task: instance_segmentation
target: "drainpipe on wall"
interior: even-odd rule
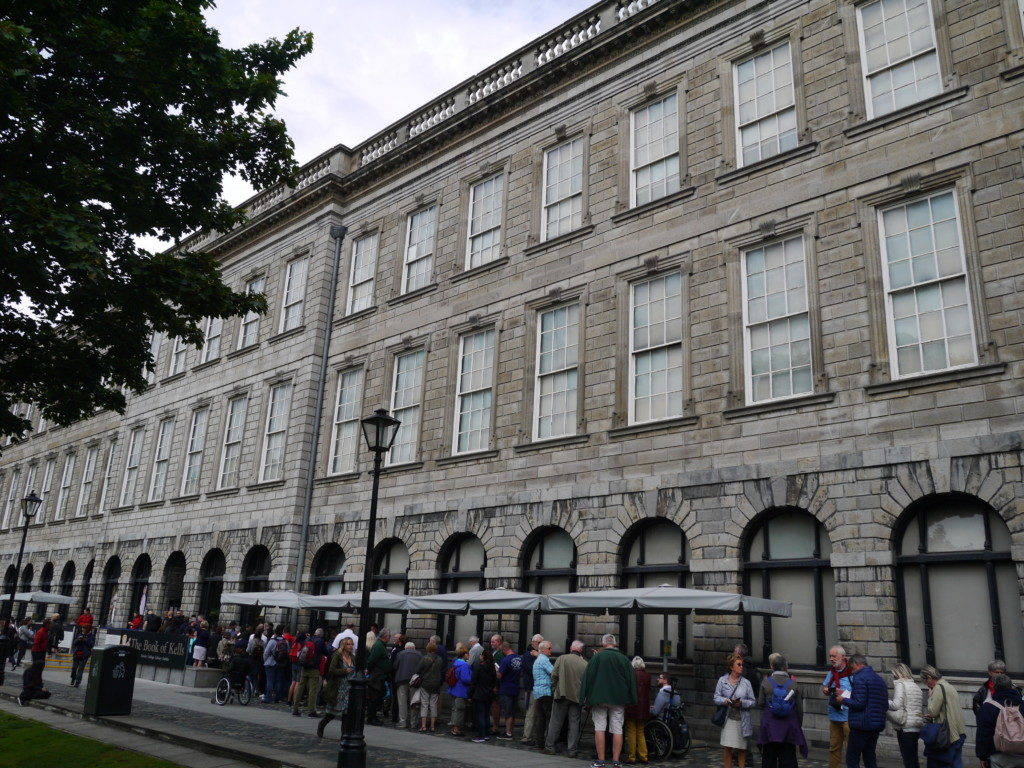
[[[302,512],[302,523],[296,570],[293,589],[297,592],[301,592],[304,563],[308,546],[308,535],[316,473],[328,368],[328,362],[333,325],[342,247],[347,228],[342,225],[331,225],[329,234],[335,241],[334,259],[332,269],[328,302],[326,326],[323,341],[315,400],[312,444]]]

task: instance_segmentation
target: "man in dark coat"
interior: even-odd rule
[[[27,706],[29,701],[33,699],[45,699],[50,697],[51,693],[43,686],[42,673],[45,665],[45,661],[34,661],[24,673],[23,678],[23,688],[18,697],[18,703],[22,706]]]
[[[878,737],[885,726],[888,707],[888,692],[885,682],[867,663],[866,657],[857,653],[848,660],[852,671],[850,678],[852,691],[847,693],[847,705],[849,709],[849,723],[850,733],[847,746],[846,757],[847,768],[859,768],[862,758],[865,768],[877,768],[876,749]]]
[[[4,685],[4,676],[7,661],[11,654],[16,644],[16,633],[10,625],[10,621],[9,617],[5,616],[0,619],[0,685]]]
[[[1017,755],[1010,755],[998,752],[995,745],[995,728],[1001,710],[1000,707],[1022,709],[1022,696],[1012,683],[1011,679],[1006,674],[997,674],[992,678],[993,690],[991,698],[982,702],[977,713],[976,754],[984,767],[1008,764],[1016,765],[1024,763],[1024,757]]]

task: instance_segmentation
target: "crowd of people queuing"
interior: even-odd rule
[[[887,723],[893,725],[904,768],[919,768],[922,752],[928,768],[962,768],[966,727],[958,693],[934,666],[924,665],[919,676],[925,691],[915,682],[909,666],[899,662],[889,669],[893,684],[891,697],[886,682],[860,654],[849,655],[841,645],[829,650],[829,668],[821,684],[821,694],[826,697],[829,726],[829,768],[877,768],[876,744]],[[750,741],[756,741],[765,768],[795,768],[798,764],[797,751],[806,758],[807,744],[802,728],[804,707],[796,676],[790,673],[786,658],[780,652],[769,655],[769,675],[762,677],[751,661],[745,645],[737,645],[726,661],[726,672],[717,680],[714,695],[726,768],[751,766]],[[988,664],[989,679],[979,688],[972,701],[977,723],[975,751],[983,768],[1024,768],[1024,717],[1021,693],[1009,679],[1005,662],[997,660]],[[755,740],[752,713],[756,707],[762,716]]]
[[[366,637],[366,723],[381,724],[383,702],[390,699],[389,716],[398,727],[437,732],[442,692],[450,697],[449,735],[478,741],[517,739],[550,755],[564,735],[566,756],[577,757],[585,714],[593,723],[597,756],[592,768],[648,762],[644,723],[681,701],[672,679],[662,672],[655,685],[643,659],[619,652],[615,636],[608,633],[590,654],[581,640],[572,641],[567,652],[555,657],[553,644],[537,633],[521,654],[500,634],[491,635],[486,646],[475,635],[447,650],[435,634],[420,648],[405,635],[372,625]],[[190,665],[221,667],[237,686],[248,680],[264,706],[285,705],[293,716],[318,718],[317,736],[323,739],[327,725],[346,714],[359,639],[353,623],[329,637],[321,627],[306,634],[267,622],[248,627],[233,623],[212,626],[204,617],[171,610],[160,614],[134,614],[127,628],[187,635]],[[863,656],[836,645],[829,650],[829,667],[821,685],[829,722],[829,768],[877,768],[876,744],[887,723],[893,725],[904,768],[919,768],[922,751],[928,768],[962,768],[966,726],[957,691],[934,666],[926,665],[919,672],[922,690],[908,665],[899,662],[889,669],[893,692]],[[725,768],[752,768],[754,743],[765,768],[796,768],[808,745],[803,732],[804,699],[782,653],[770,654],[766,676],[756,668],[745,645],[735,645],[712,695]],[[976,754],[984,768],[1024,768],[1024,702],[1001,660],[988,665],[988,678],[971,700],[977,723]],[[27,617],[16,624],[0,617],[0,656],[16,670],[31,650],[31,664],[25,672],[21,702],[50,695],[41,682],[46,656],[62,643],[64,630],[58,614],[34,628]],[[92,615],[87,607],[76,621],[71,645],[71,686],[78,686],[95,643]],[[523,715],[522,731],[515,733],[518,715]],[[0,685],[6,664],[0,664]]]

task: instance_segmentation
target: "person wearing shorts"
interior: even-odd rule
[[[602,648],[587,665],[580,687],[580,704],[591,707],[598,759],[592,764],[592,768],[606,768],[606,730],[612,734],[612,767],[618,768],[622,749],[625,706],[637,703],[636,679],[629,659],[618,650],[615,635],[605,634],[602,638]]]

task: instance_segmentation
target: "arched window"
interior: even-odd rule
[[[219,616],[224,578],[226,571],[226,559],[223,553],[218,547],[209,551],[205,556],[200,568],[200,590],[199,613],[208,619],[216,620]],[[269,579],[269,553],[266,554],[265,572]],[[254,591],[262,591],[267,587],[263,588]]]
[[[163,571],[163,608],[174,610],[181,608],[184,590],[184,582],[186,571],[186,562],[184,554],[179,550],[171,553],[166,562]]]
[[[49,593],[52,591],[52,585],[54,570],[53,562],[47,562],[43,567],[41,571],[40,578],[39,591]],[[34,612],[34,620],[41,621],[46,615],[46,610],[48,603],[43,602],[36,604]]]
[[[793,507],[765,511],[752,522],[744,536],[744,592],[754,596],[784,600],[794,605],[791,618],[745,617],[745,636],[752,653],[761,663],[766,663],[769,653],[781,651],[793,665],[824,666],[828,649],[837,639],[834,580],[830,562],[831,545],[825,528],[809,513]]]
[[[408,594],[408,572],[410,564],[409,552],[405,544],[397,539],[386,539],[375,548],[373,574],[371,588],[375,590],[381,589],[398,594]],[[402,629],[405,615],[401,613],[377,613],[372,621],[382,627],[387,627],[393,631]]]
[[[79,606],[79,614],[92,607],[90,604],[91,586],[94,574],[95,560],[93,559],[88,562],[83,575],[83,579],[81,597],[81,602]]]
[[[576,592],[576,547],[571,537],[562,528],[550,527],[535,530],[528,539],[524,548],[523,571],[524,591],[542,594]],[[554,650],[560,653],[566,650],[575,633],[576,617],[571,615],[553,614],[534,612],[530,620],[521,623],[519,647],[526,648],[532,635],[538,633],[553,643]]]
[[[119,586],[119,581],[122,569],[120,559],[116,556],[112,556],[104,567],[100,608],[96,621],[99,626],[114,626],[117,617],[112,616],[112,611]]]
[[[148,602],[148,588],[152,570],[152,565],[150,557],[144,553],[137,558],[132,569],[130,587],[130,598],[128,608],[128,619],[132,617],[135,612],[145,613],[144,601]]]
[[[344,553],[340,546],[335,543],[328,543],[321,547],[314,558],[312,566],[313,580],[313,593],[318,595],[341,594],[345,592],[345,583],[346,563]],[[332,611],[313,611],[311,618],[311,625],[315,627],[338,622],[340,613]]]
[[[689,569],[689,545],[681,528],[672,522],[659,517],[640,521],[627,532],[621,550],[622,588],[652,587],[662,584],[679,587],[688,587],[692,585]],[[672,657],[681,661],[686,657],[686,640],[690,635],[690,618],[686,616],[669,616],[668,637],[664,638],[664,616],[658,613],[639,616],[624,616],[620,621],[620,647],[632,655],[639,655],[650,660],[662,657],[661,639],[668,639],[672,644]]]
[[[439,561],[441,571],[440,592],[445,593],[479,591],[486,588],[484,573],[486,566],[486,555],[483,545],[475,535],[468,533],[462,533],[451,536],[441,549]],[[451,649],[458,642],[464,642],[472,633],[482,637],[484,616],[471,614],[466,616],[439,616],[438,633],[445,647]]]
[[[59,582],[59,594],[68,597],[73,596],[74,583],[76,568],[73,561],[68,561],[63,568],[61,574]],[[67,622],[69,610],[69,605],[65,604],[60,604],[57,608],[63,622]]]
[[[242,571],[241,592],[262,592],[269,591],[270,585],[271,558],[269,551],[265,546],[258,545],[251,548],[243,561]],[[251,624],[263,609],[255,606],[243,606],[241,612],[241,621],[243,625]]]
[[[1021,594],[1011,553],[1010,533],[1004,521],[988,505],[974,497],[961,494],[944,494],[923,499],[910,507],[897,528],[897,585],[902,657],[915,667],[930,663],[946,673],[983,669],[991,659],[1004,659],[1012,671],[1024,671],[1024,629],[1021,624]]]

